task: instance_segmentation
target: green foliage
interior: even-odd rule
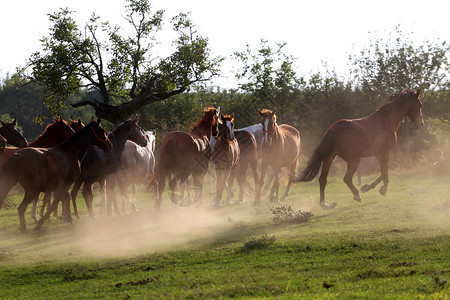
[[[75,94],[82,88],[96,90],[101,96],[99,103],[115,106],[132,100],[144,90],[151,89],[153,94],[162,99],[169,98],[174,90],[182,91],[193,83],[205,81],[218,74],[218,67],[223,58],[211,58],[207,39],[198,35],[194,25],[187,14],[181,14],[174,18],[174,29],[178,34],[178,38],[174,43],[176,48],[174,53],[162,59],[152,56],[152,51],[156,43],[156,33],[162,29],[163,10],[159,10],[152,14],[148,0],[127,0],[125,18],[126,24],[135,32],[129,37],[122,36],[120,26],[112,26],[107,22],[102,22],[98,16],[94,14],[82,29],[71,16],[72,12],[65,8],[48,16],[53,25],[48,36],[42,38],[43,51],[34,53],[29,60],[28,64],[15,78],[18,83],[24,80],[30,80],[43,86],[40,94],[49,110],[49,114],[54,115],[66,107],[71,95]],[[145,86],[148,81],[156,76],[161,79],[150,82],[156,86]],[[134,109],[130,109],[134,112],[148,103],[141,102]]]
[[[404,34],[398,25],[392,35],[391,33],[387,39],[377,38],[373,40],[368,48],[362,50],[360,54],[356,54],[350,55],[350,61],[354,67],[353,71],[357,85],[366,93],[372,93],[373,97],[390,93],[394,90],[401,90],[405,88],[421,88],[427,90],[438,90],[448,87],[448,81],[445,80],[448,76],[450,69],[450,63],[449,58],[450,50],[450,46],[447,41],[439,42],[428,41],[416,46],[412,39],[411,35]]]

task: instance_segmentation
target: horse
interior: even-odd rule
[[[217,207],[221,205],[222,192],[227,184],[227,180],[231,174],[231,170],[238,167],[240,151],[238,143],[234,135],[234,114],[224,116],[223,114],[220,114],[220,121],[218,127],[219,133],[213,148],[212,149],[212,161],[214,165],[216,180],[216,192],[214,200],[215,204]]]
[[[90,144],[96,145],[108,153],[112,147],[105,130],[101,127],[101,119],[95,121],[93,118],[91,122],[82,129],[63,142],[52,148],[25,148],[18,151],[6,161],[0,171],[0,209],[5,198],[10,190],[16,183],[20,183],[25,192],[24,198],[18,208],[20,223],[19,230],[23,232],[27,229],[24,214],[29,203],[37,198],[40,192],[55,192],[55,199],[52,204],[52,209],[45,214],[38,222],[36,229],[40,229],[42,225],[48,217],[59,201],[62,201],[67,221],[71,222],[69,203],[69,188],[80,173],[80,162],[87,150]]]
[[[290,181],[294,178],[299,157],[301,144],[299,131],[292,126],[285,124],[278,125],[276,121],[276,110],[272,111],[265,109],[261,111],[258,111],[261,118],[261,122],[264,136],[261,148],[261,155],[262,159],[261,166],[261,171],[259,181],[259,187],[257,193],[257,205],[261,200],[261,189],[264,182],[264,179],[268,166],[272,166],[274,173],[274,180],[269,199],[270,202],[281,201],[285,200],[289,193],[292,182]],[[282,167],[287,167],[290,179],[287,184],[286,189],[281,199],[278,199],[279,179]]]
[[[127,199],[131,204],[132,211],[136,211],[135,201],[136,191],[136,183],[149,181],[150,177],[154,175],[155,161],[155,157],[154,155],[156,138],[153,131],[147,131],[143,134],[147,141],[147,147],[142,147],[130,140],[126,141],[124,149],[121,156],[122,164],[115,177],[121,191],[122,205],[122,212],[127,213],[126,205]],[[129,197],[128,188],[131,184],[131,197]]]
[[[82,193],[88,209],[89,216],[94,219],[95,217],[92,207],[93,198],[92,187],[95,182],[100,183],[101,197],[101,209],[103,213],[105,205],[105,187],[108,192],[108,204],[107,211],[110,215],[110,203],[114,204],[116,213],[118,213],[117,207],[115,202],[114,181],[110,180],[111,186],[106,186],[106,178],[117,171],[121,165],[121,158],[125,143],[129,139],[134,142],[143,147],[147,146],[147,140],[142,134],[142,130],[137,124],[137,118],[133,120],[130,119],[117,126],[108,136],[113,146],[112,152],[107,153],[96,147],[90,146],[86,154],[81,163],[81,175],[77,178],[70,194],[75,216],[79,219],[79,215],[76,203],[77,194],[83,182],[84,182]]]
[[[47,126],[44,132],[37,138],[33,142],[29,143],[27,141],[27,147],[34,147],[49,148],[55,146],[68,138],[73,135],[74,132],[68,124],[60,117],[59,119],[55,119],[55,121]],[[6,147],[0,155],[0,168],[6,161],[6,160],[19,150],[21,148],[13,147]]]
[[[62,117],[58,118],[55,118],[53,123],[47,126],[46,130],[44,132],[35,142],[41,139],[48,141],[45,145],[41,140],[42,147],[48,148],[56,145],[70,137],[73,133],[78,131],[85,126],[79,118],[75,121],[71,119],[67,122],[63,121]],[[42,202],[43,202],[39,213],[40,219],[44,214],[45,208],[49,209],[50,207],[51,193],[45,193]],[[37,201],[33,201],[33,204],[31,212],[31,216],[34,221],[38,223],[38,219],[36,215]],[[58,217],[57,210],[59,209],[55,209],[54,214],[55,217]],[[68,126],[69,126],[72,130],[71,132]]]
[[[259,181],[258,176],[257,165],[259,157],[257,143],[254,136],[250,131],[241,129],[237,130],[234,130],[234,135],[236,140],[237,140],[240,151],[239,162],[237,168],[233,168],[227,182],[227,190],[228,194],[226,202],[229,203],[233,197],[232,186],[233,188],[234,180],[236,177],[239,187],[239,197],[237,203],[239,204],[243,203],[244,189],[246,181],[246,173],[249,166],[250,166],[253,175],[255,190],[258,190]],[[255,202],[256,200],[256,193],[255,195]]]
[[[177,204],[175,194],[175,190],[178,179],[180,182],[180,187],[183,187],[190,174],[192,174],[195,188],[196,188],[195,203],[200,206],[201,202],[203,182],[206,175],[211,154],[210,140],[212,136],[217,137],[219,120],[220,108],[209,107],[204,109],[202,118],[191,128],[190,132],[174,131],[167,134],[163,140],[160,150],[160,158],[156,170],[157,190],[156,194],[155,209],[159,210],[161,205],[162,195],[165,185],[166,178],[168,178],[171,191],[171,199],[172,203]]]
[[[0,127],[0,135],[5,139],[7,143],[16,147],[23,148],[28,146],[28,142],[27,140],[20,132],[16,127],[17,123],[16,119],[15,119],[10,123],[5,122],[1,120],[0,121],[2,127]]]
[[[383,180],[383,186],[378,190],[381,195],[386,195],[388,186],[388,166],[390,153],[397,141],[397,131],[400,123],[406,116],[412,120],[417,129],[424,125],[422,114],[422,103],[420,99],[420,90],[415,91],[408,89],[389,95],[388,102],[368,116],[357,119],[343,119],[339,120],[329,127],[324,134],[321,141],[309,159],[306,167],[295,181],[300,182],[308,182],[313,180],[321,169],[319,180],[320,192],[320,204],[323,209],[331,209],[336,207],[337,203],[326,204],[324,193],[328,174],[333,161],[337,155],[347,162],[347,170],[343,180],[352,192],[355,200],[361,203],[361,197],[358,190],[353,184],[353,176],[358,167],[360,160],[365,157],[375,156],[379,163],[381,174],[372,184],[361,186],[361,192],[366,192],[374,187]]]

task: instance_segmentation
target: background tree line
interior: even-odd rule
[[[159,141],[168,132],[174,130],[187,130],[200,116],[204,106],[221,106],[223,113],[235,113],[237,129],[259,122],[258,108],[277,109],[278,123],[288,123],[298,128],[302,135],[303,151],[306,155],[316,146],[326,128],[340,118],[356,118],[368,115],[384,102],[388,95],[403,88],[422,89],[427,127],[418,131],[409,130],[408,123],[402,124],[399,133],[399,143],[393,160],[405,165],[417,159],[434,160],[448,151],[450,86],[449,80],[450,68],[449,57],[450,49],[447,41],[425,41],[418,45],[398,27],[385,39],[374,37],[366,49],[349,56],[349,75],[344,76],[331,70],[301,77],[295,67],[296,58],[284,52],[285,43],[272,44],[265,40],[255,47],[248,46],[242,51],[236,51],[230,59],[239,66],[235,74],[239,84],[233,89],[224,89],[204,84],[220,73],[220,65],[224,58],[212,56],[208,44],[208,39],[198,34],[195,25],[186,13],[173,17],[173,29],[178,35],[173,53],[164,58],[157,59],[151,55],[154,44],[154,33],[162,29],[161,17],[164,11],[153,13],[147,0],[129,0],[124,20],[136,31],[133,37],[120,36],[119,28],[102,21],[94,15],[83,28],[74,21],[69,10],[62,10],[49,16],[54,25],[47,37],[42,38],[44,53],[36,52],[30,58],[27,65],[17,73],[3,81],[0,92],[0,117],[4,119],[17,117],[26,137],[31,140],[37,137],[54,116],[60,114],[66,119],[80,118],[86,123],[93,114],[110,121],[105,123],[109,130],[126,117],[136,113],[140,115],[140,125],[149,130],[155,130]],[[408,159],[396,153],[409,153]],[[100,41],[100,36],[106,36],[105,41]]]

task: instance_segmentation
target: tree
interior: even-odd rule
[[[208,39],[198,35],[194,25],[187,14],[180,14],[172,19],[173,27],[178,36],[175,42],[176,48],[172,54],[165,58],[151,56],[151,51],[156,44],[156,33],[162,29],[162,20],[164,12],[160,10],[151,15],[151,7],[148,0],[127,0],[125,20],[135,34],[130,37],[121,36],[121,27],[111,25],[107,22],[100,22],[100,18],[94,14],[81,30],[71,15],[71,11],[65,8],[48,16],[53,24],[49,36],[42,38],[43,51],[34,53],[20,74],[20,78],[43,85],[41,96],[49,109],[52,116],[67,105],[69,96],[76,93],[82,88],[98,90],[102,99],[93,99],[72,104],[75,107],[89,105],[93,107],[97,116],[116,124],[125,120],[149,103],[163,100],[183,92],[192,84],[205,81],[218,74],[218,68],[222,58],[213,58],[208,47]],[[31,68],[31,74],[26,74]]]
[[[239,88],[243,91],[254,95],[259,103],[262,107],[258,107],[272,109],[276,107],[278,114],[282,120],[286,115],[290,104],[297,95],[299,85],[304,81],[300,78],[297,78],[294,68],[295,58],[284,53],[284,48],[287,43],[278,43],[275,50],[269,45],[268,41],[261,39],[261,43],[259,48],[255,54],[248,44],[247,49],[241,52],[235,52],[234,55],[242,64],[241,68],[236,74],[237,79],[244,83],[239,83]]]
[[[350,61],[354,67],[353,71],[357,85],[366,93],[374,95],[382,95],[385,97],[394,91],[409,88],[415,89],[419,87],[426,90],[436,90],[448,88],[448,75],[450,71],[450,63],[449,58],[450,50],[450,46],[446,41],[442,42],[426,41],[416,47],[410,36],[404,34],[398,25],[394,30],[394,35],[391,35],[385,40],[378,38],[371,42],[369,47],[362,50],[360,54],[354,54],[349,56]]]

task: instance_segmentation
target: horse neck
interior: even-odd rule
[[[209,140],[211,139],[212,131],[212,125],[210,121],[209,123],[205,120],[201,120],[198,124],[193,127],[190,133],[193,135],[200,137],[205,137]]]
[[[72,151],[76,153],[78,157],[78,161],[82,159],[86,153],[90,144],[94,133],[90,126],[85,127],[57,146],[69,150],[67,151]]]
[[[29,143],[29,147],[44,147],[49,148],[55,146],[65,140],[57,141],[56,141],[54,137],[51,136],[47,133],[45,132],[42,134],[37,138],[33,142]]]
[[[131,131],[131,127],[127,126],[124,124],[121,126],[119,126],[114,129],[108,136],[108,137],[113,145],[113,151],[117,151],[119,152],[123,151],[125,144],[128,139],[129,135]]]
[[[395,130],[396,131],[397,131],[401,121],[404,119],[408,111],[409,107],[409,103],[408,101],[408,105],[400,105],[396,106],[392,105],[392,106],[389,110],[389,111],[383,113],[378,111],[374,113],[381,113],[385,115],[387,119],[389,119],[393,126]]]

